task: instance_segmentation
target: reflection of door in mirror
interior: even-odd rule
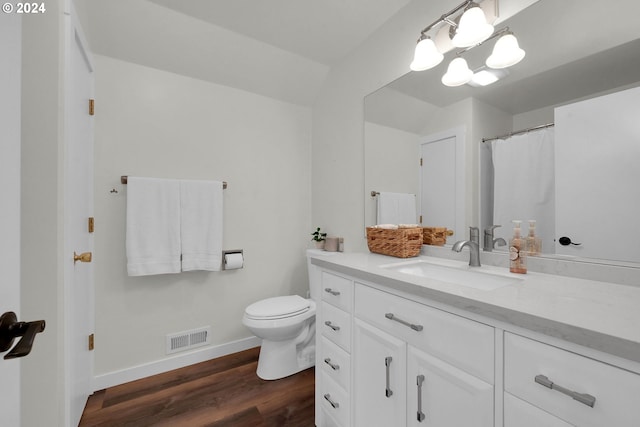
[[[640,208],[640,167],[640,127],[637,122],[640,115],[640,88],[635,88],[557,108],[555,112],[557,142],[556,149],[556,229],[558,237],[565,236],[580,244],[556,245],[557,253],[584,257],[634,262],[640,262],[640,231],[638,215]]]
[[[421,138],[420,201],[420,216],[424,227],[444,227],[454,231],[454,240],[460,240],[465,238],[464,225],[465,215],[464,204],[464,143],[463,139],[464,129],[460,128]]]

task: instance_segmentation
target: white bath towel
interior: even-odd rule
[[[179,273],[181,248],[180,241],[180,189],[178,180],[149,178],[129,177],[127,190],[126,231],[126,244],[127,270],[129,276],[137,276],[172,273]]]
[[[412,224],[417,222],[416,198],[415,194],[385,192],[381,192],[377,197],[377,224]]]
[[[222,263],[223,200],[223,183],[218,181],[180,180],[181,231],[182,253],[182,271],[202,270],[211,271],[220,271]]]

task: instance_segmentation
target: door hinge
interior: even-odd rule
[[[89,115],[92,116],[94,115],[94,108],[95,100],[93,99],[89,99]]]
[[[93,333],[88,336],[88,350],[92,351],[93,349],[94,351],[94,335]]]
[[[422,224],[423,218],[421,214],[419,217],[419,223]]]
[[[420,158],[420,166],[423,166],[423,158]]]
[[[94,217],[89,217],[88,220],[88,231],[89,233],[93,233],[94,231]]]

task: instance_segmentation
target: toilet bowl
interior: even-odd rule
[[[243,324],[262,340],[257,370],[257,375],[261,378],[267,380],[279,379],[294,374],[315,365],[315,323],[316,303],[310,299],[305,299],[297,295],[290,295],[265,299],[252,304],[246,308],[243,318]]]

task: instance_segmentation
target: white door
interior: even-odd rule
[[[493,413],[494,409],[493,400],[493,386],[428,354],[409,346],[408,351],[407,374],[407,396],[408,426],[453,427],[488,427],[494,425]]]
[[[638,120],[640,116],[640,88],[635,88],[557,108],[555,112],[556,154],[556,250],[558,254],[636,262],[640,261],[640,229],[638,222],[640,207],[640,167],[640,124]],[[574,244],[562,245],[558,240],[562,237],[569,237]]]
[[[356,318],[355,322],[353,363],[354,371],[354,393],[353,398],[355,410],[354,418],[356,426],[373,427],[404,426],[406,421],[406,344],[402,341],[361,321]]]
[[[68,308],[65,312],[67,350],[65,359],[67,370],[67,404],[68,418],[72,425],[77,425],[85,406],[88,396],[92,393],[93,363],[93,355],[88,346],[89,336],[94,330],[93,262],[74,262],[72,253],[93,253],[93,235],[89,228],[89,218],[93,216],[93,119],[89,112],[89,101],[93,96],[94,76],[89,54],[81,32],[72,14],[70,22],[68,83],[66,119],[65,174],[65,300]]]
[[[20,313],[20,130],[21,122],[20,118],[21,56],[20,50],[21,30],[21,14],[4,14],[0,28],[0,51],[2,55],[0,67],[0,127],[2,134],[0,145],[0,180],[3,184],[2,202],[0,200],[0,314],[9,311],[15,312],[20,320],[32,320],[21,318]],[[20,359],[5,360],[1,358],[7,353],[1,353],[0,358],[0,424],[9,427],[20,427]]]
[[[427,136],[421,140],[420,197],[420,214],[423,226],[434,227],[446,227],[454,232],[454,241],[465,238],[465,180],[464,155],[464,133],[462,129],[454,129],[440,134]]]

